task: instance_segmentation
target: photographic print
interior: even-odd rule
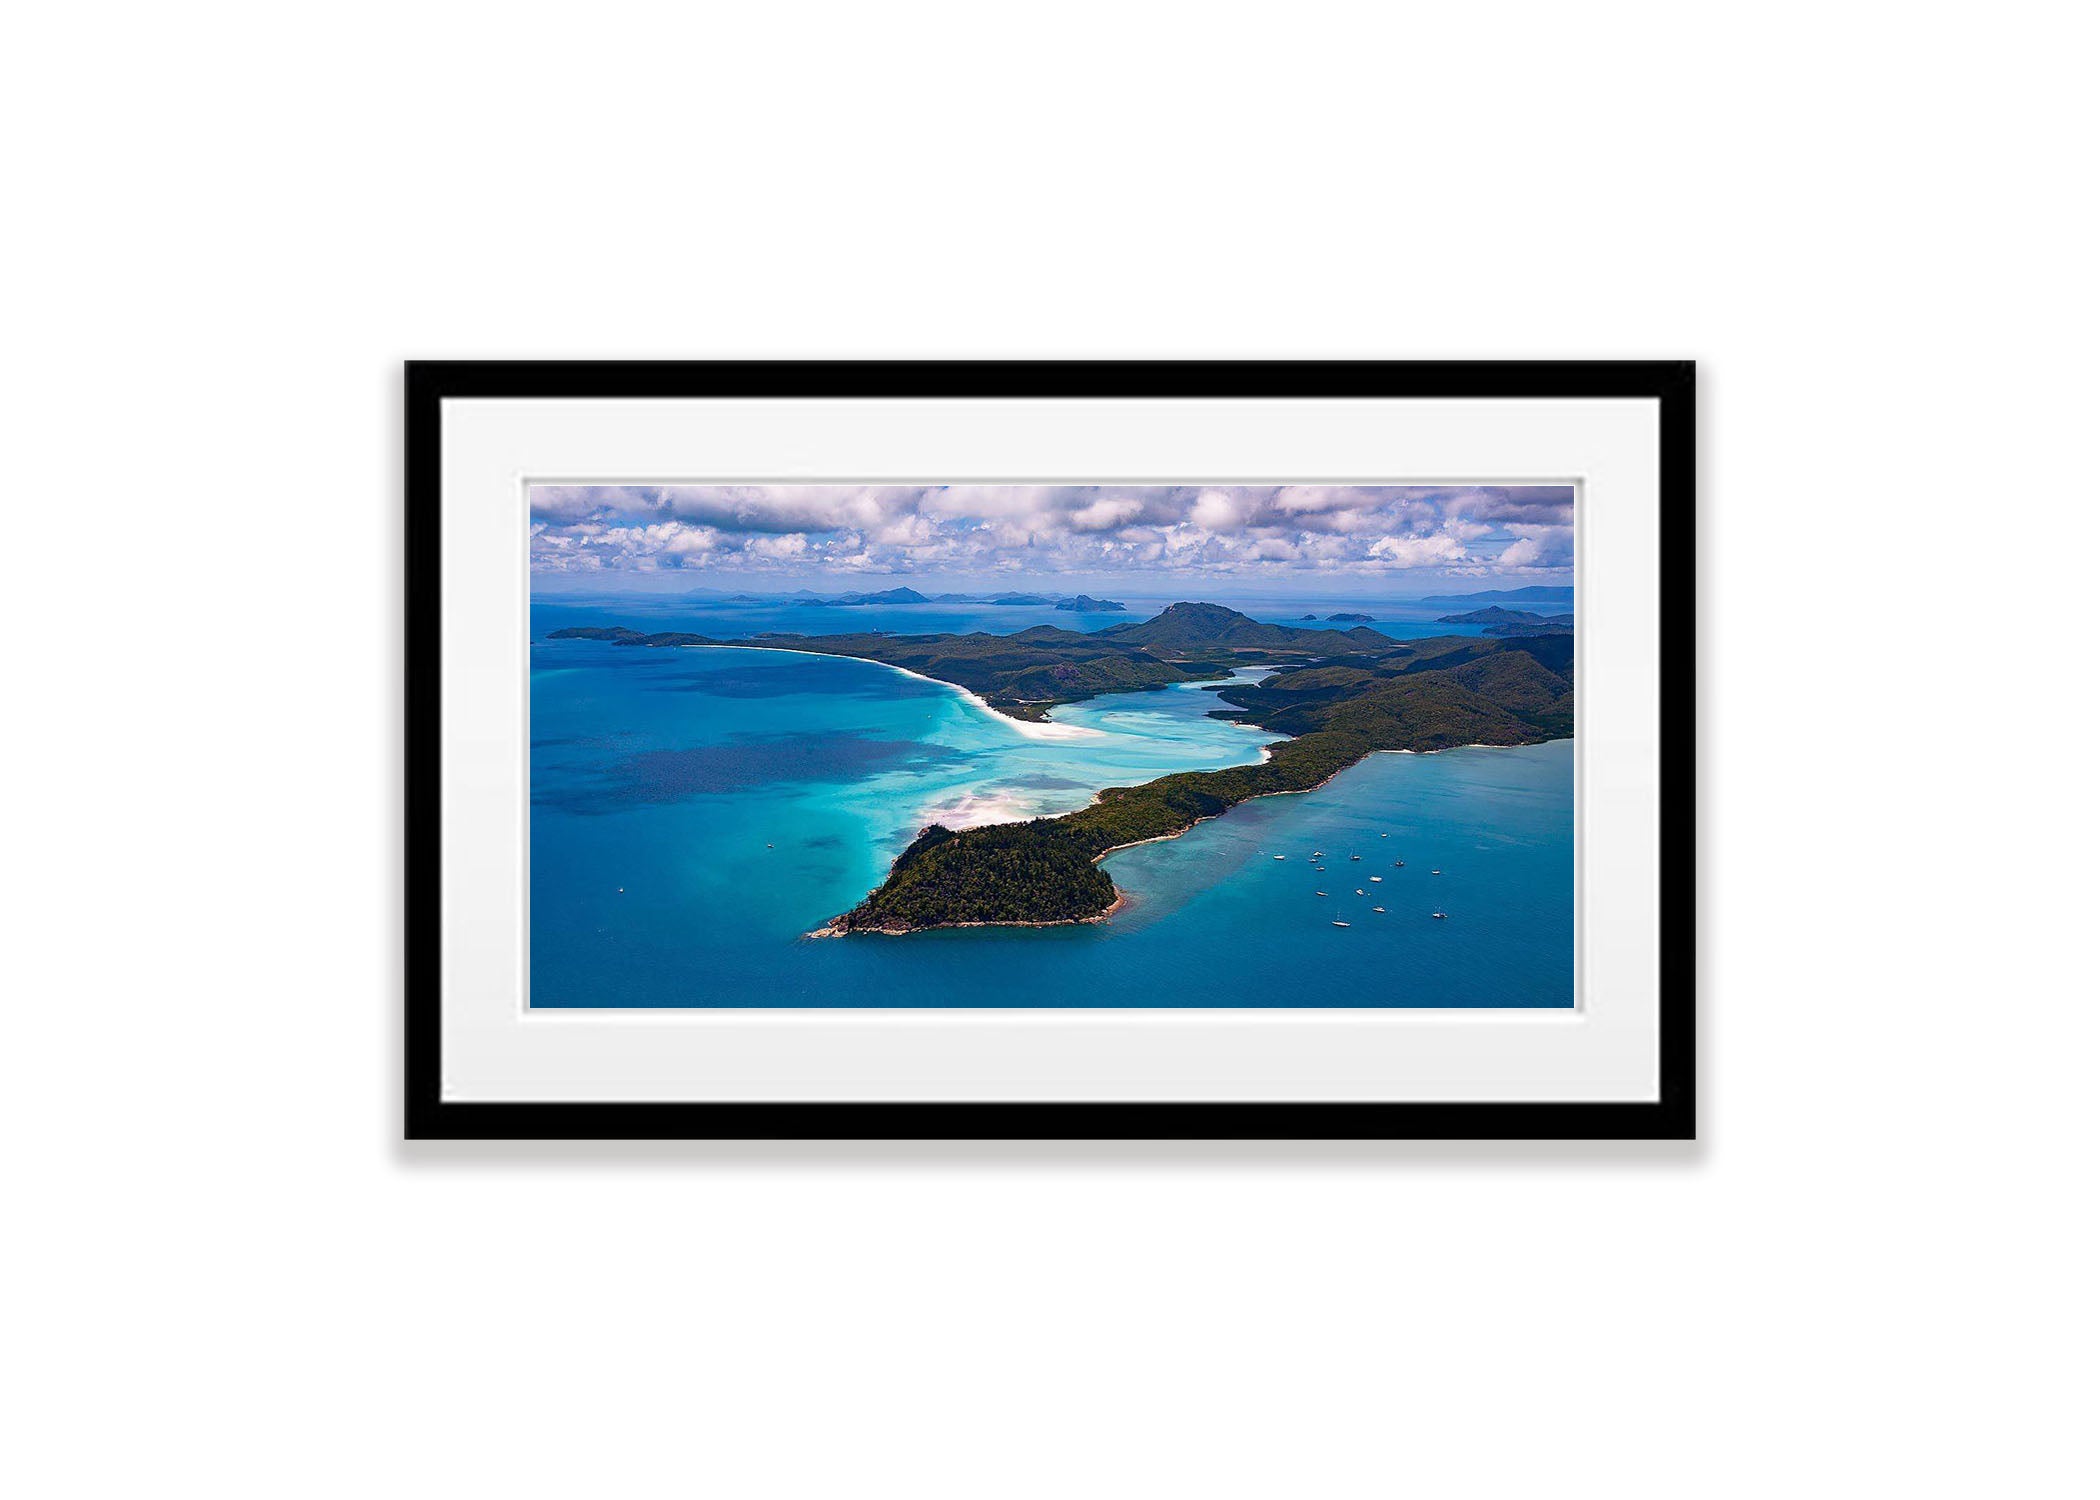
[[[1576,486],[1498,484],[1103,484],[530,484],[528,998],[530,1008],[1569,1008],[1575,998]]]

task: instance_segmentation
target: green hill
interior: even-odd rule
[[[1362,627],[1346,631],[1307,629],[1261,623],[1244,614],[1216,604],[1182,602],[1171,605],[1149,621],[1112,627],[1099,633],[1104,638],[1148,648],[1174,651],[1221,646],[1233,649],[1270,649],[1297,652],[1335,652],[1390,646],[1392,638]]]

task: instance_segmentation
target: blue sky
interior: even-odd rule
[[[1574,493],[1568,486],[1496,487],[1231,486],[626,486],[534,486],[531,490],[531,566],[541,586],[588,582],[598,587],[883,588],[901,584],[1013,588],[1211,581],[1292,593],[1357,586],[1476,584],[1484,589],[1571,580]]]

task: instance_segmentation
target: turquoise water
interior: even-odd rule
[[[926,821],[957,826],[1062,812],[1086,805],[1100,786],[1138,784],[1172,772],[1256,762],[1271,736],[1207,717],[1216,696],[1187,685],[1058,708],[1046,739],[970,703],[959,691],[868,662],[745,649],[649,649],[538,639],[532,644],[531,1003],[538,1006],[1563,1006],[1573,1003],[1572,744],[1371,757],[1311,794],[1256,799],[1175,839],[1115,853],[1104,864],[1130,901],[1109,923],[1040,930],[991,929],[815,941],[801,935],[858,902]],[[535,604],[536,634],[582,617],[573,605],[547,615]]]
[[[1131,903],[1113,922],[1123,949],[1143,950],[1184,985],[1252,991],[1253,1003],[1319,1006],[1564,1006],[1573,1004],[1573,740],[1526,747],[1456,749],[1429,755],[1377,753],[1311,793],[1255,799],[1179,838],[1114,853],[1103,864]],[[1192,941],[1216,949],[1177,960],[1177,952]]]

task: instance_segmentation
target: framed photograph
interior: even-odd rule
[[[410,1137],[1042,1138],[1687,1137],[1694,1135],[1693,366],[1679,363],[416,363],[406,368],[407,786],[406,1130]]]

